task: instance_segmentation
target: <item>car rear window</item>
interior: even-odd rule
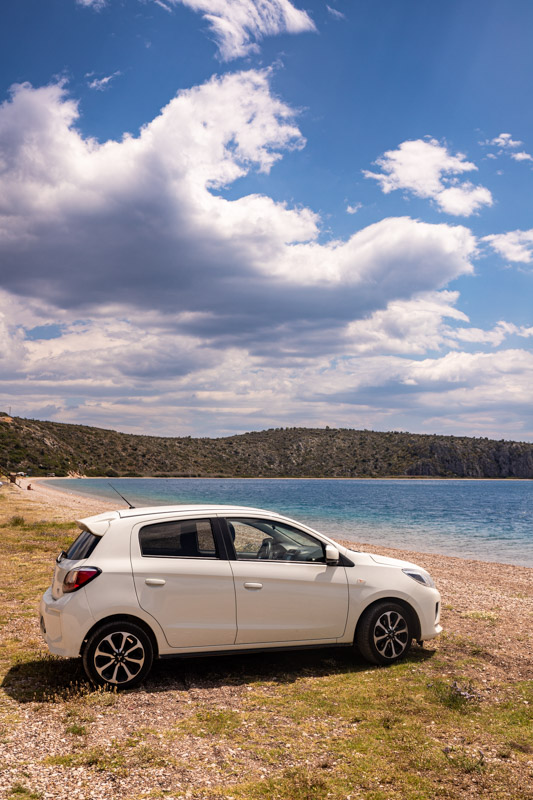
[[[66,559],[79,560],[88,558],[94,550],[101,537],[97,536],[89,531],[82,531],[75,541],[70,546],[66,554]]]
[[[139,541],[142,555],[160,557],[209,557],[214,558],[218,555],[210,521],[206,519],[198,520],[185,520],[165,522],[143,526],[139,532]]]

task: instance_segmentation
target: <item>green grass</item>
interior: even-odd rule
[[[194,718],[184,723],[183,729],[190,733],[200,736],[232,736],[241,723],[241,719],[239,714],[231,710],[222,710],[218,711],[206,710],[197,711]]]
[[[31,790],[19,783],[15,783],[12,787],[8,796],[11,800],[11,798],[19,800],[38,800],[42,797],[41,793],[32,792]]]

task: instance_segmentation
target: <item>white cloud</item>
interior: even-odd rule
[[[297,243],[286,251],[284,260],[276,256],[267,267],[269,272],[295,283],[324,285],[334,284],[359,286],[359,292],[369,292],[382,298],[392,295],[396,297],[444,285],[458,276],[474,272],[470,260],[476,253],[475,239],[469,230],[461,226],[434,225],[404,217],[384,219],[357,232],[346,241],[336,241],[322,245],[313,242]]]
[[[507,133],[501,133],[500,135],[492,139],[489,143],[492,145],[507,149],[515,148],[521,146],[524,142],[517,140],[513,140],[511,134]]]
[[[519,140],[513,140],[511,134],[507,133],[503,133],[493,139],[482,142],[480,144],[487,147],[495,146],[499,148],[498,153],[488,153],[486,158],[495,159],[502,155],[506,155],[517,162],[528,161],[533,161],[533,156],[529,153],[525,151],[515,152],[516,148],[523,146],[523,142]],[[500,171],[496,174],[502,174]]]
[[[398,300],[390,302],[385,309],[377,311],[368,318],[354,321],[347,326],[344,336],[347,352],[386,354],[423,355],[431,351],[459,348],[459,343],[482,344],[498,347],[509,337],[514,335],[524,338],[533,337],[533,329],[503,321],[498,322],[490,331],[469,326],[469,317],[456,307],[460,293],[449,291],[423,293],[408,300]]]
[[[200,12],[209,25],[219,48],[220,57],[224,60],[229,60],[247,55],[258,50],[257,42],[265,37],[287,33],[293,34],[317,30],[308,13],[298,9],[288,0],[167,0],[166,5],[183,4],[195,11]]]
[[[248,55],[259,50],[258,44],[264,37],[278,35],[286,33],[293,34],[316,31],[314,22],[306,11],[297,8],[288,0],[151,0],[165,11],[171,12],[173,6],[183,5],[201,14],[208,24],[216,42],[221,59],[225,61]],[[99,10],[108,4],[108,0],[76,0],[77,4]],[[334,9],[330,9],[331,13],[335,13]]]
[[[492,206],[492,196],[489,190],[482,186],[475,186],[469,182],[466,182],[456,186],[450,186],[439,193],[435,199],[442,210],[449,214],[459,216],[469,216],[484,205],[488,206]]]
[[[304,141],[293,120],[293,111],[270,93],[268,72],[249,71],[212,79],[203,85],[180,93],[137,136],[102,144],[83,138],[75,126],[79,109],[60,84],[36,89],[26,84],[14,87],[12,100],[0,106],[0,157],[6,166],[0,178],[0,252],[7,270],[5,281],[12,291],[28,293],[28,281],[37,286],[42,297],[61,305],[100,305],[112,290],[119,290],[125,303],[190,311],[217,309],[220,319],[225,316],[219,305],[223,291],[229,314],[247,299],[245,307],[260,300],[265,319],[286,314],[278,293],[282,284],[300,289],[299,304],[303,314],[320,302],[326,317],[339,299],[335,295],[338,286],[350,288],[339,300],[345,316],[358,316],[411,293],[439,288],[460,275],[471,274],[476,242],[469,230],[461,226],[431,225],[406,218],[384,220],[355,233],[349,240],[318,244],[319,218],[308,208],[290,208],[266,196],[250,195],[229,202],[218,191],[254,168],[267,173],[286,149],[303,147]],[[246,324],[257,324],[257,311]],[[328,286],[329,295],[318,293]]]
[[[112,81],[117,77],[121,75],[121,71],[116,71],[110,75],[100,78],[101,79],[95,78],[88,82],[89,88],[95,90],[99,91],[103,91],[107,89]],[[92,73],[88,73],[85,77],[92,77]]]
[[[533,229],[525,231],[518,230],[502,234],[495,234],[484,237],[482,241],[488,242],[496,252],[508,260],[517,263],[532,263],[533,259]]]
[[[443,322],[447,318],[468,323],[468,317],[454,306],[459,297],[458,292],[444,291],[424,293],[412,299],[391,301],[385,309],[377,311],[369,318],[354,321],[348,325],[345,335],[348,350],[355,353],[364,353],[424,355],[431,350],[440,350],[444,344],[450,346],[452,329]]]
[[[397,150],[386,151],[376,162],[383,172],[377,173],[365,170],[363,174],[368,178],[378,181],[384,193],[389,193],[395,190],[403,189],[419,197],[432,199],[442,211],[455,215],[470,216],[484,205],[492,205],[492,197],[489,190],[481,186],[474,186],[469,182],[459,183],[455,176],[478,169],[474,164],[466,160],[465,156],[460,153],[453,155],[435,139],[425,140],[418,139],[401,143]]]
[[[90,7],[99,10],[107,4],[107,0],[76,0],[76,3],[80,5],[86,7]]]
[[[347,213],[352,215],[357,213],[363,206],[363,204],[359,202],[352,205],[347,205],[346,209]]]
[[[326,4],[327,11],[336,19],[341,20],[346,19],[346,18],[345,14],[338,10]]]

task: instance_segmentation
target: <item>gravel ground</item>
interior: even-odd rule
[[[338,666],[346,656],[311,653],[281,654],[158,662],[147,685],[134,693],[104,696],[85,689],[78,661],[53,661],[52,668],[65,677],[64,685],[68,687],[69,672],[82,683],[81,689],[65,689],[60,696],[26,702],[20,693],[21,678],[12,690],[4,680],[0,725],[0,797],[107,800],[147,797],[209,798],[209,786],[229,786],[222,796],[213,790],[212,797],[231,797],[231,785],[249,775],[257,779],[260,766],[244,748],[232,747],[230,738],[221,750],[218,738],[187,733],[187,724],[201,712],[212,711],[237,715],[241,729],[246,727],[246,705],[250,691],[264,697],[266,718],[271,710],[268,704],[278,674],[303,673],[323,675],[328,663]],[[360,549],[407,559],[425,567],[435,579],[443,600],[442,622],[445,630],[443,639],[428,643],[428,649],[439,649],[444,639],[450,675],[457,674],[454,659],[473,646],[480,655],[473,680],[489,696],[497,697],[502,685],[533,679],[533,569],[359,544]],[[47,519],[70,520],[94,514],[116,505],[59,492],[42,483],[24,492],[24,500]],[[4,620],[2,639],[19,640],[34,646],[36,660],[46,658],[35,615],[28,614]],[[117,756],[117,744],[132,746],[127,771],[104,766]],[[317,737],[316,764],[327,763],[328,746]],[[94,765],[75,765],[75,755],[94,752]],[[470,782],[456,796],[475,797],[475,789]],[[27,682],[32,682],[32,664],[20,666],[27,671]],[[299,763],[288,751],[284,766]],[[28,788],[26,793],[11,793],[16,785]],[[257,686],[258,671],[264,678],[264,686]],[[43,763],[48,757],[57,757],[54,764]],[[533,796],[525,786],[523,798]],[[85,732],[72,733],[74,725]]]

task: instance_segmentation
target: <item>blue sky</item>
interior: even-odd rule
[[[300,3],[279,0],[7,0],[0,11],[0,404],[21,416],[87,424],[140,433],[219,436],[262,428],[295,426],[367,428],[533,440],[532,412],[533,132],[531,103],[533,6],[529,0],[508,1],[336,0]]]

